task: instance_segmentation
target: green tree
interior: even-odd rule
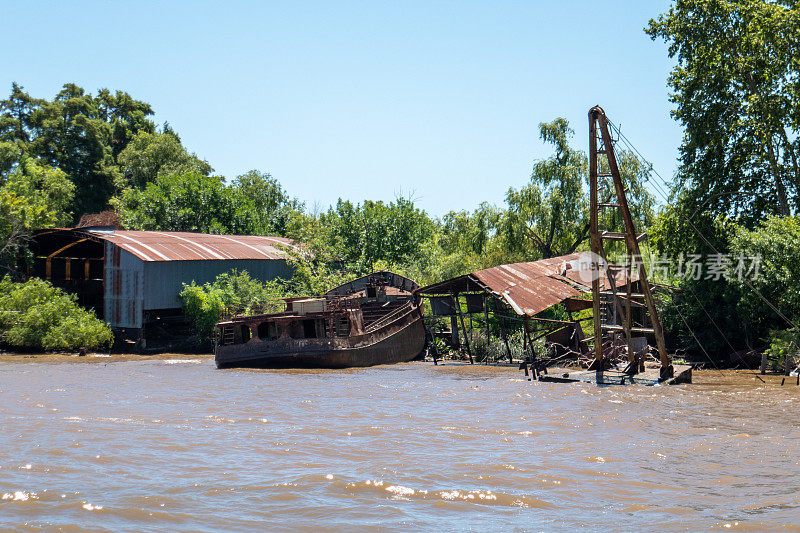
[[[236,197],[237,208],[243,217],[247,217],[249,221],[250,232],[257,234],[280,235],[287,235],[297,212],[302,210],[303,206],[298,200],[290,197],[277,180],[268,173],[252,170],[239,176],[232,182],[231,187]]]
[[[52,101],[31,98],[18,84],[13,84],[10,98],[0,101],[0,141],[16,143],[25,154],[43,160],[47,165],[61,169],[76,186],[74,215],[78,216],[86,212],[96,212],[105,208],[121,176],[116,159],[137,132],[155,132],[155,125],[147,118],[154,113],[148,104],[134,99],[125,92],[118,91],[114,93],[104,89],[94,96],[75,84],[66,84]]]
[[[368,201],[355,205],[349,201],[338,200],[337,205],[320,216],[320,227],[323,231],[325,241],[332,251],[357,273],[368,272],[379,260],[391,265],[408,263],[420,258],[423,243],[432,238],[435,229],[434,224],[425,212],[415,207],[413,201],[399,196],[396,200],[387,204],[381,201]]]
[[[12,83],[11,93],[8,98],[0,101],[0,135],[0,141],[7,142],[18,142],[23,145],[30,142],[33,126],[31,118],[34,111],[43,104],[44,100],[35,99],[25,92],[23,87],[16,83]]]
[[[235,196],[230,188],[225,185],[222,178],[214,176],[208,176],[196,171],[178,175],[159,175],[143,189],[126,189],[113,203],[124,226],[130,229],[168,231],[180,231],[225,234],[245,234],[249,232],[249,221],[242,217],[237,205]]]
[[[77,302],[77,297],[52,286],[49,282],[35,278],[23,283],[14,283],[8,275],[0,279],[0,342],[16,347],[22,348],[52,350],[76,350],[83,347],[94,348],[109,346],[113,340],[113,335],[109,327],[95,316],[93,312],[81,308]]]
[[[760,298],[753,294],[745,280],[778,309],[781,313],[796,325],[800,319],[800,217],[770,217],[753,230],[742,227],[737,228],[731,240],[731,256],[737,260],[731,266],[731,279],[743,296],[738,303],[738,311],[746,320],[746,326],[757,341],[764,340],[771,329],[784,329],[792,327]],[[741,276],[735,271],[740,257],[758,257],[758,271],[741,272]],[[752,261],[745,261],[743,266],[750,270],[753,265]]]
[[[671,101],[676,105],[673,115],[685,128],[677,185],[714,213],[732,215],[750,226],[767,214],[789,215],[800,207],[800,138],[797,134],[800,121],[800,3],[761,0],[680,0],[666,13],[652,20],[645,30],[653,39],[662,38],[669,44],[669,55],[678,59],[669,79],[672,90]]]
[[[279,279],[263,283],[251,277],[247,271],[232,270],[217,277],[215,281],[199,285],[195,283],[184,284],[180,297],[188,317],[194,322],[199,340],[203,343],[213,339],[215,323],[227,312],[246,314],[257,312],[274,312],[282,310],[283,306],[279,300],[287,295],[284,285]]]
[[[558,118],[551,122],[540,124],[540,136],[543,141],[554,146],[555,152],[551,157],[535,162],[529,184],[518,190],[510,188],[506,196],[507,210],[501,225],[506,248],[509,252],[517,254],[525,260],[534,260],[572,253],[588,240],[589,232],[588,169],[586,153],[569,147],[569,139],[574,133],[565,119]],[[623,150],[617,153],[618,165],[627,189],[629,206],[640,231],[648,226],[652,219],[653,197],[645,187],[649,169],[642,164],[633,154]],[[601,227],[611,230],[622,228],[622,221],[617,213],[606,210],[601,214]],[[612,199],[612,190],[607,183],[601,185],[600,198]]]
[[[271,176],[254,171],[239,177],[228,186],[222,177],[214,176],[195,170],[175,175],[161,172],[141,189],[133,187],[125,189],[120,196],[112,200],[123,224],[130,229],[213,233],[286,235],[290,233],[298,233],[297,224],[302,222],[300,211],[302,204],[288,197],[278,182]]]
[[[173,175],[191,172],[198,172],[204,175],[210,175],[213,171],[210,165],[193,154],[188,153],[181,143],[180,139],[173,133],[156,133],[145,131],[141,131],[132,137],[130,141],[118,157],[118,162],[124,178],[124,185],[142,189],[149,183],[154,181],[160,175]]]
[[[41,228],[66,224],[71,218],[70,208],[74,193],[74,186],[61,170],[49,167],[29,157],[22,156],[20,162],[13,165],[11,170],[0,174],[0,268],[7,271],[15,271],[20,262],[27,255],[27,245],[33,231]]]

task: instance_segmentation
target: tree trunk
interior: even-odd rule
[[[788,216],[790,212],[785,185],[781,176],[775,155],[773,146],[772,135],[767,140],[767,152],[770,165],[778,196],[780,214],[783,216]]]

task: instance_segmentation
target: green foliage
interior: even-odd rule
[[[122,223],[129,229],[169,231],[180,231],[223,234],[228,233],[237,234],[246,232],[246,224],[237,215],[237,207],[233,196],[220,177],[205,175],[199,172],[191,172],[180,175],[159,175],[143,189],[127,188],[114,204]]]
[[[119,154],[118,162],[125,179],[125,186],[131,186],[137,188],[143,188],[149,183],[154,182],[158,176],[171,176],[194,172],[208,176],[213,170],[210,165],[193,154],[189,154],[182,144],[179,138],[173,133],[157,133],[146,131],[141,131],[134,136],[123,151]]]
[[[267,173],[251,170],[235,179],[231,185],[231,189],[234,196],[238,211],[242,217],[247,218],[248,232],[257,234],[280,235],[285,235],[289,232],[297,213],[302,210],[303,206],[299,201],[289,196],[277,180]]]
[[[68,179],[65,173],[59,169],[46,166],[29,157],[24,157],[14,170],[5,175],[0,176],[0,184],[2,193],[8,197],[16,199],[18,207],[12,211],[12,216],[20,218],[28,228],[36,229],[56,225],[65,225],[70,218],[70,209],[75,187]]]
[[[362,204],[353,205],[350,201],[339,200],[335,208],[331,208],[319,217],[322,238],[333,253],[359,273],[369,272],[373,264],[378,261],[385,261],[390,264],[401,264],[413,262],[421,257],[421,246],[433,236],[434,223],[423,211],[415,207],[413,201],[399,196],[395,201],[389,203],[366,201]]]
[[[572,149],[569,145],[569,139],[574,133],[565,119],[558,118],[551,122],[539,124],[541,140],[555,147],[554,156],[535,162],[529,184],[519,190],[509,189],[506,198],[509,208],[504,221],[504,231],[509,248],[521,251],[536,250],[537,258],[546,258],[574,251],[583,240],[588,237],[588,219],[587,158],[583,151]]]
[[[674,279],[669,281],[681,289],[665,301],[662,318],[675,346],[689,347],[697,359],[705,358],[695,336],[712,358],[725,361],[727,354],[748,347],[760,348],[779,343],[773,333],[777,326],[791,326],[757,295],[762,295],[796,324],[800,317],[800,217],[770,217],[753,230],[736,225],[721,217],[714,221],[700,221],[714,246],[731,261],[727,279],[708,279],[705,274],[699,279]],[[694,238],[683,240],[682,236],[696,234],[682,233],[678,223],[685,223],[688,217],[678,216],[673,207],[655,223],[654,237],[662,252],[666,252],[676,259],[687,250],[713,259],[713,252],[704,242],[697,243]],[[757,272],[753,264],[758,264]]]
[[[785,367],[786,357],[792,358],[796,365],[798,356],[800,353],[800,330],[796,327],[785,329],[778,329],[770,330],[766,339],[767,347],[764,351],[768,359],[772,364],[774,370],[783,370]]]
[[[715,214],[731,214],[749,226],[766,214],[788,215],[800,207],[800,139],[796,134],[800,125],[800,63],[797,52],[800,46],[800,4],[762,0],[680,0],[666,13],[651,21],[645,31],[654,39],[662,37],[669,45],[669,55],[678,59],[668,81],[673,91],[671,98],[676,107],[672,115],[684,125],[685,132],[681,149],[681,166],[678,176],[678,183]]]
[[[112,331],[91,312],[79,307],[76,296],[67,294],[43,280],[33,279],[24,283],[14,283],[8,275],[0,281],[0,339],[4,343],[15,347],[50,350],[76,350],[82,347],[95,348],[110,346],[113,340]]]
[[[751,284],[793,319],[797,318],[796,278],[791,247],[796,235],[793,219],[763,221],[770,215],[788,216],[800,207],[800,136],[800,64],[797,53],[800,42],[800,4],[762,0],[681,0],[651,22],[645,30],[653,39],[662,39],[669,44],[669,55],[678,61],[669,78],[674,117],[684,126],[680,165],[669,206],[665,206],[650,231],[656,250],[674,259],[694,253],[706,257],[716,252],[762,256],[762,276]],[[694,335],[713,357],[723,358],[726,353],[752,346],[761,347],[780,320],[748,285],[738,280],[674,280],[681,290],[665,303],[664,323],[679,345],[694,347],[695,357],[703,357]]]
[[[180,296],[187,315],[195,324],[199,338],[204,341],[213,339],[214,326],[227,309],[246,314],[256,311],[273,312],[281,309],[282,305],[278,300],[288,295],[283,282],[276,280],[264,283],[254,279],[245,271],[233,270],[222,274],[213,282],[198,285],[193,282],[189,285],[185,284]]]
[[[128,229],[170,231],[181,231],[226,234],[273,234],[283,235],[287,233],[301,204],[287,196],[280,185],[271,176],[254,171],[239,177],[230,185],[226,185],[223,178],[208,175],[196,170],[181,174],[160,173],[142,188],[126,188],[119,197],[111,200],[122,222]]]
[[[788,318],[796,324],[800,318],[800,217],[772,217],[762,222],[754,231],[742,227],[738,229],[732,241],[731,249],[734,256],[756,256],[760,258],[759,274],[754,279],[744,276],[755,289],[774,305]],[[778,325],[785,327],[790,326],[781,318],[748,287],[745,281],[739,281],[738,276],[731,279],[741,290],[743,297],[739,304],[739,311],[748,318],[749,326],[759,338],[765,337],[770,329]]]
[[[74,193],[74,186],[67,178],[66,174],[58,169],[49,167],[31,158],[23,156],[19,162],[10,166],[11,170],[0,174],[0,268],[9,271],[13,271],[26,254],[28,241],[33,230],[56,225],[65,225],[70,218],[70,209]]]
[[[571,148],[568,141],[574,133],[565,119],[557,118],[553,122],[540,124],[540,136],[543,141],[554,146],[554,156],[535,162],[530,182],[519,190],[510,188],[506,196],[507,210],[501,222],[502,235],[506,249],[510,252],[520,254],[526,261],[574,253],[589,237],[589,208],[587,155],[582,151]],[[617,155],[620,172],[628,190],[628,201],[638,228],[645,229],[652,219],[653,197],[644,186],[649,170],[631,153],[620,150]],[[619,230],[623,224],[618,214],[606,210],[602,215],[601,227],[611,230]],[[600,199],[612,200],[612,189],[601,181]],[[608,171],[601,167],[600,172]]]
[[[121,175],[116,159],[138,131],[153,132],[156,126],[147,118],[154,113],[148,104],[134,99],[125,92],[112,93],[104,88],[93,96],[74,84],[66,84],[52,101],[31,98],[18,84],[13,84],[11,94],[8,99],[0,101],[0,141],[17,143],[27,155],[42,159],[48,165],[63,170],[75,186],[75,203],[72,210],[76,216],[86,212],[97,212],[105,208]]]

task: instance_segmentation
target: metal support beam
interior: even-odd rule
[[[609,120],[601,107],[595,106],[589,111],[590,135],[590,227],[592,251],[603,257],[602,235],[598,226],[598,164],[597,157],[600,152],[606,155],[608,166],[608,175],[612,180],[617,199],[618,210],[624,225],[624,234],[616,234],[615,238],[619,236],[625,241],[629,258],[638,261],[639,281],[648,311],[649,318],[652,325],[661,363],[661,379],[672,377],[671,359],[667,353],[663,333],[663,329],[647,278],[647,272],[640,258],[639,239],[627,201],[625,186],[620,173],[609,128]],[[598,363],[602,358],[602,342],[599,311],[600,286],[593,276],[593,300],[595,312],[595,356]],[[628,317],[623,328],[629,336],[632,330]],[[613,299],[617,300],[615,287],[610,287],[615,293]]]

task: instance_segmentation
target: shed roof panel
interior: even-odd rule
[[[96,238],[112,243],[145,261],[211,260],[250,259],[289,259],[289,251],[297,248],[292,240],[280,237],[241,235],[221,235],[179,232],[138,231],[118,230],[114,231],[100,230],[85,230]]]

